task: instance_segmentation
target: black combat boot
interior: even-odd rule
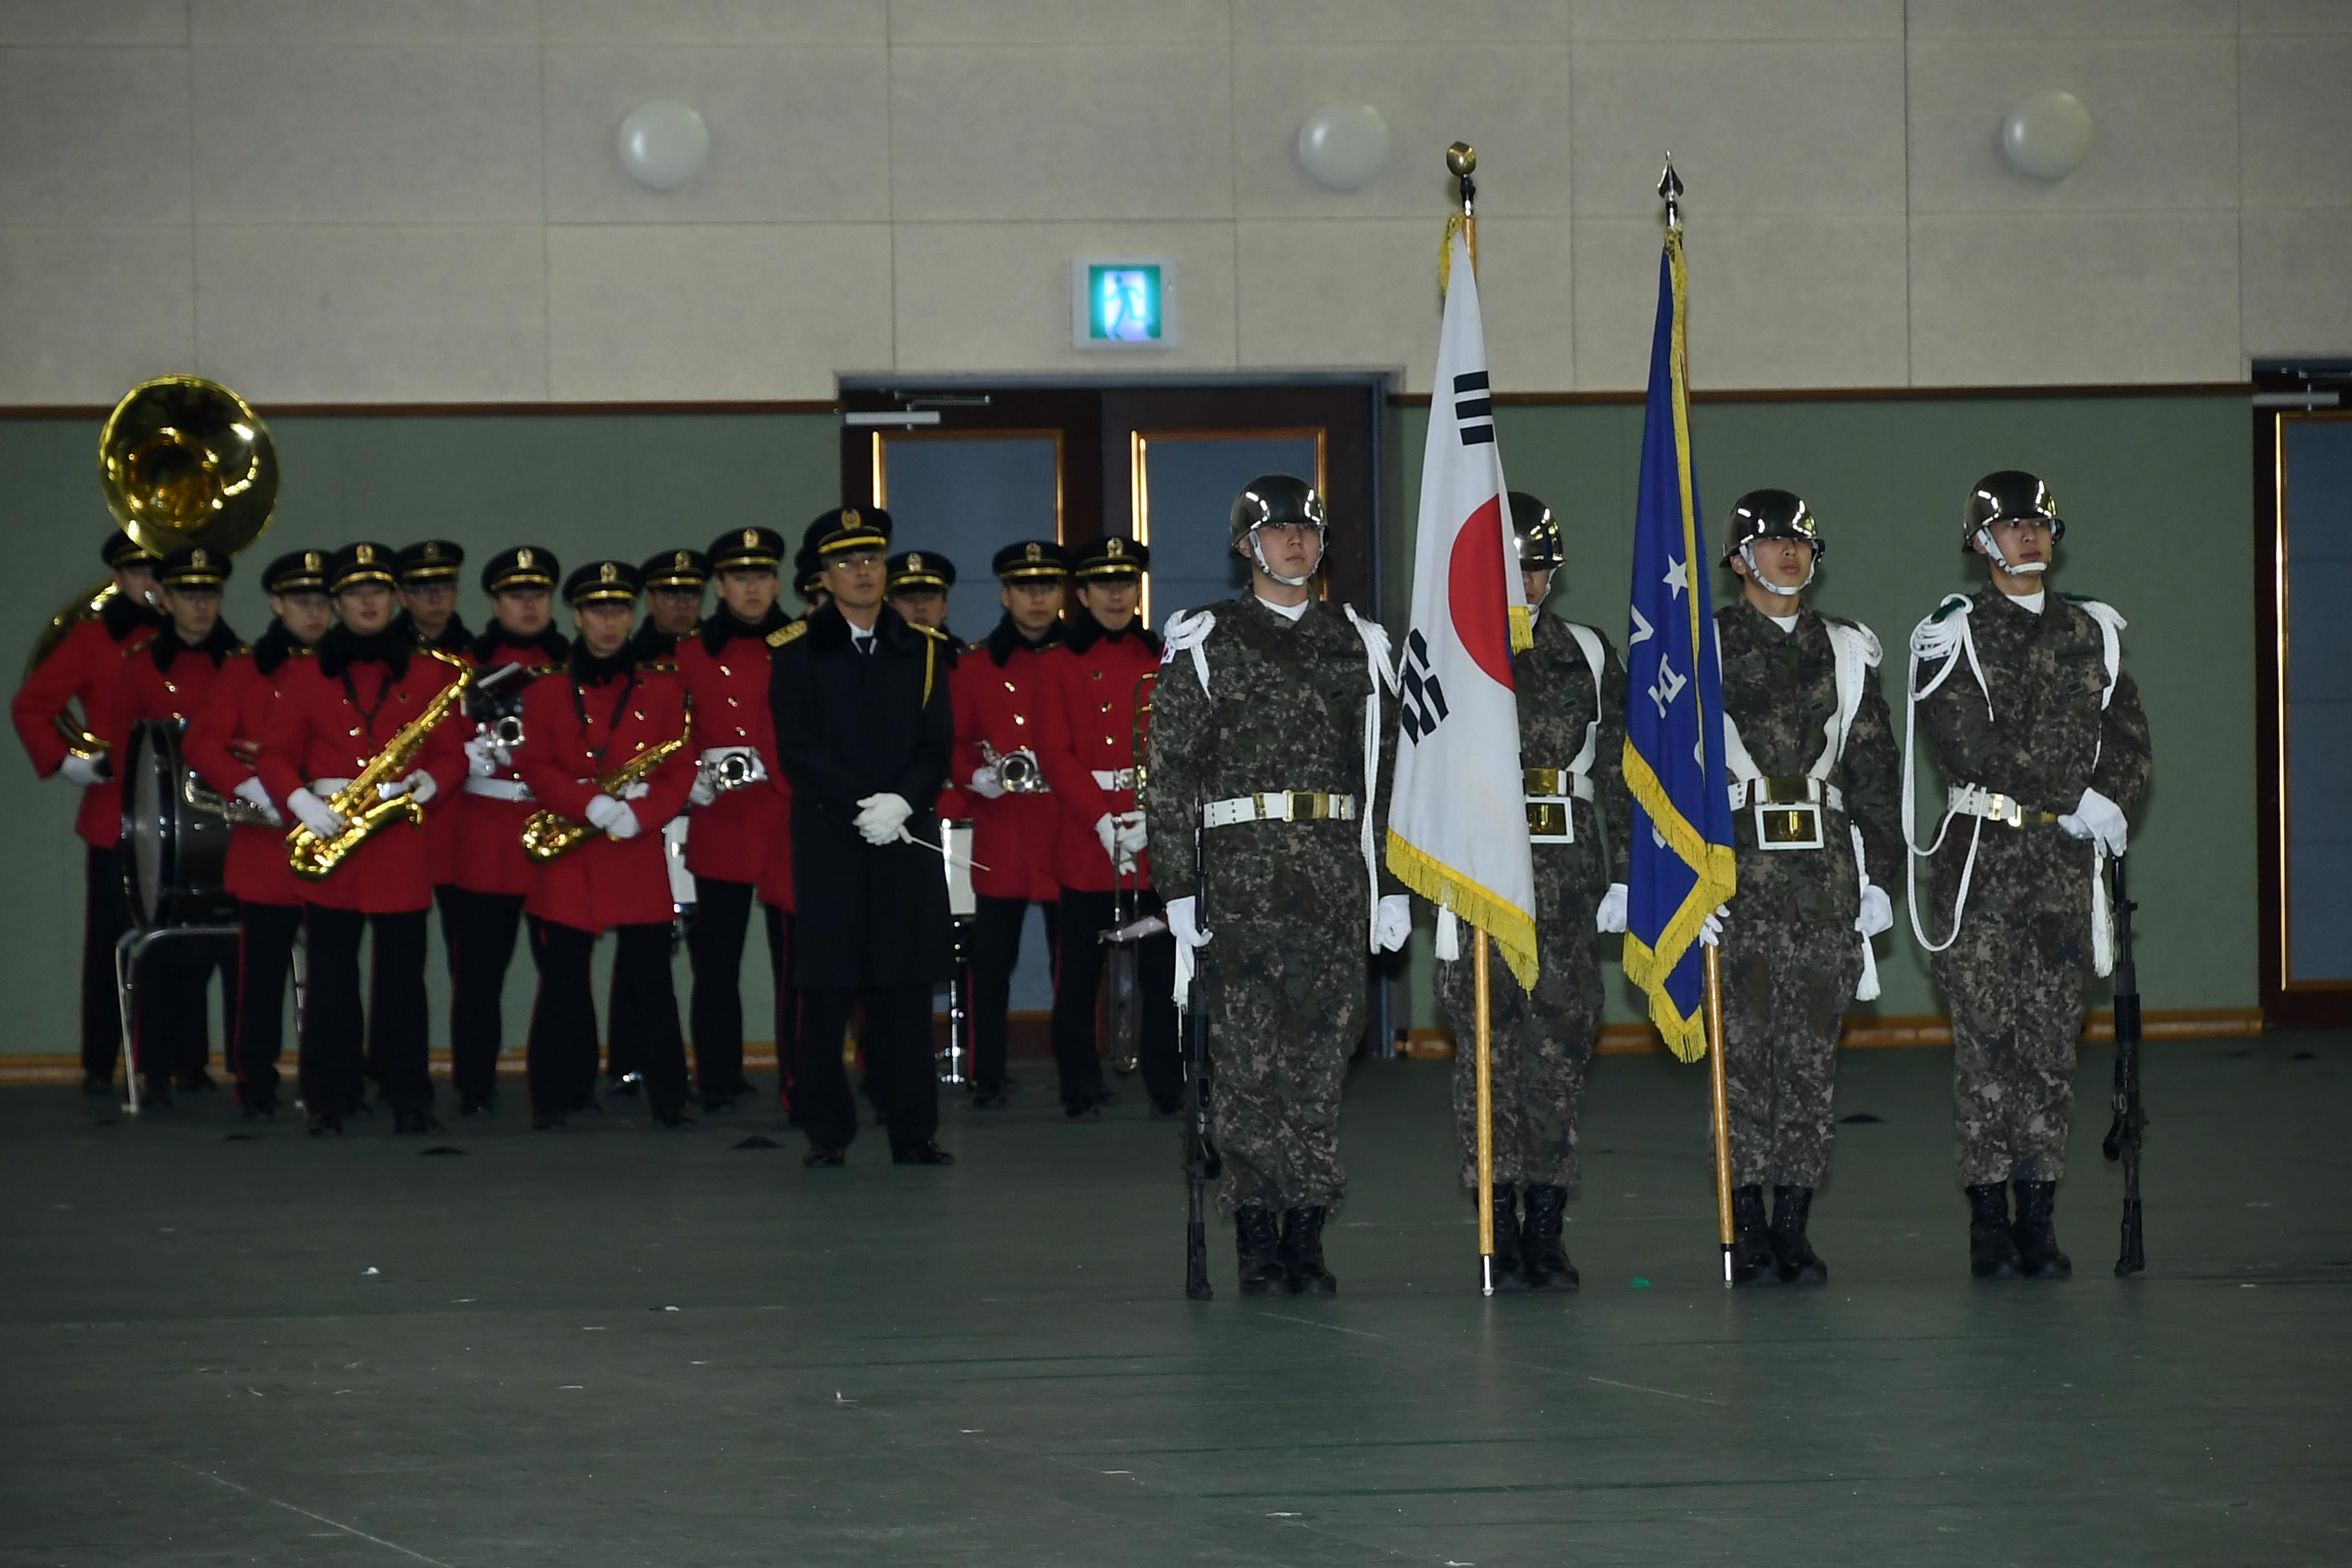
[[[1733,1189],[1732,1284],[1741,1287],[1774,1279],[1776,1264],[1761,1185],[1746,1185]]]
[[[2052,1223],[2056,1183],[2014,1181],[2017,1219],[2008,1231],[2018,1253],[2020,1271],[2028,1279],[2071,1279],[2071,1260],[2059,1247]]]
[[[1336,1295],[1337,1280],[1325,1265],[1320,1234],[1329,1211],[1323,1206],[1290,1208],[1284,1213],[1280,1246],[1281,1260],[1286,1271],[1288,1289],[1293,1294]]]
[[[1237,1208],[1234,1216],[1240,1294],[1245,1297],[1268,1297],[1276,1294],[1286,1287],[1287,1276],[1281,1256],[1281,1240],[1273,1214],[1262,1205],[1251,1204]]]
[[[1531,1289],[1572,1291],[1580,1288],[1580,1279],[1563,1247],[1562,1229],[1568,1189],[1556,1185],[1530,1185],[1526,1192],[1526,1220],[1521,1240],[1522,1266]]]
[[[1495,1292],[1520,1292],[1528,1288],[1529,1281],[1524,1268],[1516,1186],[1497,1184],[1492,1190],[1492,1216],[1493,1246],[1491,1283]]]
[[[2020,1277],[2020,1256],[2009,1228],[2007,1188],[2002,1183],[1969,1185],[1966,1190],[1971,1211],[1969,1232],[1970,1273],[1977,1279],[2011,1279]]]
[[[1813,1188],[1776,1184],[1769,1239],[1779,1279],[1785,1284],[1813,1285],[1826,1283],[1827,1267],[1811,1247],[1806,1232]]]

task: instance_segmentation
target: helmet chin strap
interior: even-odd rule
[[[1318,529],[1318,547],[1315,564],[1305,574],[1294,576],[1276,572],[1267,562],[1264,554],[1258,530],[1253,527],[1249,534],[1251,554],[1258,568],[1274,580],[1288,587],[1300,587],[1310,582],[1314,572],[1319,566],[1323,553],[1324,531]]]
[[[1803,582],[1793,587],[1782,585],[1769,579],[1759,567],[1753,553],[1753,541],[1741,544],[1739,552],[1741,557],[1748,566],[1750,579],[1773,595],[1781,597],[1795,598],[1811,584],[1817,569],[1818,551],[1814,555]]]
[[[1981,527],[1974,536],[1988,557],[2003,572],[2011,575],[2037,575],[2047,570],[2047,561],[2032,562],[2012,565],[2001,552],[1990,531],[1990,527]]]

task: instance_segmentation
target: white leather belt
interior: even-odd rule
[[[1842,790],[1838,786],[1807,775],[1793,777],[1761,777],[1751,780],[1734,780],[1729,785],[1730,805],[1736,810],[1746,808],[1752,799],[1772,804],[1787,805],[1811,803],[1842,812],[1844,808]]]
[[[1728,787],[1732,809],[1752,809],[1756,849],[1763,851],[1820,850],[1827,847],[1821,818],[1822,808],[1843,812],[1842,789],[1809,774],[1790,776],[1760,776],[1733,781]]]
[[[2060,819],[2056,813],[2025,810],[2014,797],[1987,790],[1979,785],[1966,783],[1953,785],[1948,794],[1948,809],[1951,814],[1979,817],[2017,829],[2031,825],[2053,825]]]
[[[1095,770],[1092,774],[1095,784],[1104,791],[1136,788],[1136,769],[1129,767],[1118,770]]]
[[[1203,824],[1210,828],[1262,821],[1298,822],[1315,820],[1354,821],[1357,815],[1357,799],[1351,795],[1334,795],[1318,792],[1269,792],[1213,802],[1204,807]]]
[[[468,775],[464,784],[465,794],[512,803],[530,803],[535,798],[521,780],[473,776]]]

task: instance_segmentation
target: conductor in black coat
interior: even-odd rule
[[[839,1046],[855,1005],[863,999],[868,1079],[888,1131],[894,1161],[905,1164],[951,1164],[953,1157],[937,1146],[938,1091],[932,1059],[932,994],[951,971],[950,919],[934,803],[949,773],[952,721],[944,637],[911,626],[883,604],[889,519],[878,510],[843,510],[818,518],[809,534],[832,598],[791,628],[771,661],[777,758],[793,790],[791,820],[799,937],[793,959],[803,1006],[794,1091],[795,1110],[811,1145],[805,1164],[837,1167],[858,1127]]]

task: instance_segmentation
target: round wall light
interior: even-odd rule
[[[2053,182],[2065,178],[2082,164],[2094,148],[2095,130],[2090,111],[2077,97],[2064,90],[2049,89],[2032,93],[2018,103],[2002,121],[1999,137],[2004,159],[2018,172],[2036,179]]]
[[[1315,181],[1335,191],[1351,192],[1362,187],[1382,173],[1390,155],[1390,132],[1381,114],[1369,104],[1331,103],[1316,108],[1303,121],[1297,136],[1297,153],[1301,163]]]
[[[625,170],[641,184],[659,191],[676,190],[691,182],[705,168],[710,147],[709,131],[696,110],[673,100],[655,100],[641,105],[623,119],[616,137],[617,153]]]

